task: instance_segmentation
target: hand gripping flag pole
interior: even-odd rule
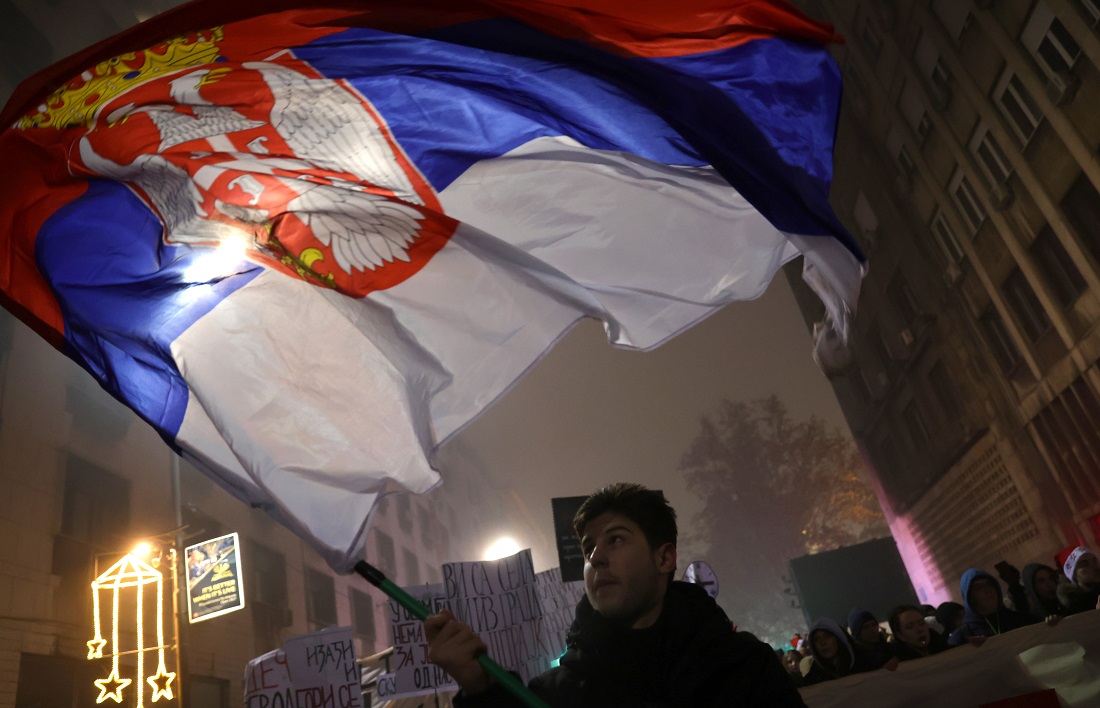
[[[429,609],[392,582],[378,569],[360,559],[354,566],[354,571],[397,602],[419,620],[424,621],[429,617]],[[497,663],[486,654],[482,653],[477,657],[479,663],[492,678],[525,704],[533,708],[550,708],[548,704],[541,700],[515,676]]]

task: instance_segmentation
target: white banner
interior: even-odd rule
[[[981,647],[965,645],[931,657],[904,662],[893,673],[883,669],[803,688],[801,694],[808,708],[850,708],[854,706],[873,706],[884,708],[895,706],[935,706],[939,708],[969,708],[1048,689],[1056,690],[1062,706],[1069,708],[1090,708],[1100,705],[1100,611],[1092,611],[1064,619],[1054,628],[1041,623],[987,639]]]

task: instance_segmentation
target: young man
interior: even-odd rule
[[[597,491],[584,502],[573,521],[585,558],[585,596],[578,605],[559,666],[531,680],[530,689],[551,705],[571,708],[629,706],[805,706],[770,647],[748,634],[733,632],[730,620],[700,586],[671,580],[677,564],[676,514],[661,493],[633,484],[615,484]],[[454,706],[518,706],[522,704],[492,682],[476,660],[486,647],[472,630],[445,611],[425,621],[430,659],[450,674],[462,689],[455,699]]]
[[[945,636],[931,629],[919,609],[911,605],[902,605],[894,608],[889,614],[888,621],[894,637],[891,646],[894,655],[900,662],[915,659],[938,653],[948,648]]]
[[[948,645],[953,647],[968,642],[979,644],[986,638],[1032,624],[1037,622],[1030,615],[1010,609],[1004,606],[1002,590],[999,583],[989,574],[979,569],[970,568],[963,575],[961,581],[961,589],[964,601],[965,613],[963,624],[948,637]]]
[[[1100,560],[1088,547],[1078,546],[1068,556],[1063,567],[1066,577],[1071,581],[1070,585],[1060,586],[1057,591],[1059,600],[1066,606],[1068,613],[1073,614],[1100,608]]]

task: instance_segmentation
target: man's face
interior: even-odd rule
[[[651,549],[644,534],[638,525],[622,515],[607,512],[590,521],[583,530],[581,545],[585,558],[584,577],[586,594],[592,606],[606,618],[623,623],[632,628],[643,628],[652,625],[660,615],[668,582],[668,575],[674,570],[676,562],[676,549],[670,542],[656,549]]]
[[[1042,568],[1034,573],[1032,584],[1034,592],[1039,598],[1047,600],[1052,599],[1056,596],[1058,583],[1058,579],[1054,572],[1046,568]]]
[[[983,577],[975,580],[971,583],[968,595],[971,608],[978,614],[984,616],[993,614],[997,611],[999,603],[997,588],[993,580]]]
[[[927,648],[930,640],[930,630],[924,619],[918,611],[909,610],[898,616],[898,636],[899,640],[911,646],[921,648]]]
[[[857,637],[858,641],[867,644],[874,644],[878,642],[880,638],[880,626],[872,619],[868,619],[863,623],[858,632]]]
[[[839,651],[839,640],[830,632],[823,630],[819,630],[814,632],[811,639],[816,656],[823,660],[831,660],[835,658]]]
[[[1076,583],[1083,588],[1091,590],[1100,588],[1100,561],[1094,554],[1087,553],[1078,560],[1074,574]]]

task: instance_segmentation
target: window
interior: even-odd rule
[[[920,311],[917,301],[908,283],[899,271],[891,280],[887,289],[890,297],[901,315],[903,322],[908,326],[918,315]]]
[[[949,190],[960,212],[972,235],[976,233],[986,218],[986,214],[966,176],[960,171],[956,171],[956,176],[950,181]]]
[[[287,591],[285,558],[283,554],[266,546],[253,542],[251,546],[251,576],[249,585],[255,601],[275,607],[287,607]]]
[[[1011,128],[1024,146],[1028,143],[1042,120],[1042,114],[1016,75],[1009,70],[999,81],[994,92],[994,98],[999,108],[1008,121]]]
[[[395,546],[391,537],[379,529],[376,533],[376,541],[378,556],[378,565],[384,572],[391,573],[396,573],[396,559]]]
[[[945,417],[949,420],[957,419],[962,412],[956,387],[943,363],[938,361],[929,371],[928,378],[930,388]]]
[[[949,86],[950,76],[941,59],[939,50],[929,36],[923,34],[918,43],[915,54],[915,61],[921,74],[929,80],[931,97],[941,110],[946,107],[951,95]]]
[[[1096,0],[1077,0],[1076,4],[1081,15],[1086,22],[1090,27],[1095,28],[1100,24],[1100,7]]]
[[[979,166],[991,185],[995,186],[1005,183],[1012,171],[1011,166],[1000,147],[990,133],[988,127],[980,122],[970,141],[969,149],[976,158]]]
[[[67,456],[61,534],[101,549],[114,549],[125,543],[130,515],[130,485],[129,481],[71,454]]]
[[[413,533],[413,522],[411,510],[411,503],[410,494],[406,493],[397,494],[398,516],[398,520],[401,530],[407,534]]]
[[[1100,263],[1100,194],[1085,174],[1081,174],[1071,186],[1061,202],[1061,206],[1067,220],[1077,233],[1078,237],[1082,240],[1096,261]]]
[[[1051,322],[1040,302],[1020,269],[1016,268],[1009,275],[1002,286],[1002,290],[1007,304],[1012,311],[1028,339],[1033,343],[1037,342],[1052,326]]]
[[[964,251],[941,211],[937,211],[931,223],[933,233],[949,264],[958,264],[965,256]]]
[[[1021,35],[1021,43],[1028,48],[1044,71],[1051,76],[1068,73],[1081,53],[1081,49],[1062,22],[1055,16],[1046,3],[1040,0],[1036,5]]]
[[[958,43],[963,32],[969,23],[970,16],[967,4],[954,0],[933,0],[932,7],[934,13],[950,37]]]
[[[410,586],[417,585],[421,582],[420,578],[419,565],[417,557],[413,552],[408,549],[403,549],[403,557],[405,572],[404,576],[407,582]]]
[[[853,217],[865,241],[863,245],[869,249],[873,246],[879,224],[877,217],[863,192],[858,193],[856,201],[853,208]]]
[[[192,705],[207,708],[230,708],[230,682],[226,679],[211,677],[190,675],[187,677],[189,688],[188,702]]]
[[[1039,233],[1031,247],[1031,251],[1060,303],[1064,306],[1072,304],[1087,287],[1082,275],[1049,226],[1045,226]]]
[[[931,124],[924,103],[916,86],[909,84],[904,87],[899,97],[898,106],[906,120],[915,133],[919,145],[923,143],[931,129]]]
[[[370,594],[350,587],[350,597],[352,613],[353,628],[356,636],[363,640],[365,647],[373,647],[376,634],[374,605]]]
[[[1013,372],[1021,361],[1020,353],[1008,332],[1000,315],[991,304],[979,318],[979,325],[983,335],[999,367],[1003,373],[1009,374]]]
[[[305,568],[305,579],[307,620],[316,630],[333,625],[337,623],[337,617],[333,577],[309,567]]]

